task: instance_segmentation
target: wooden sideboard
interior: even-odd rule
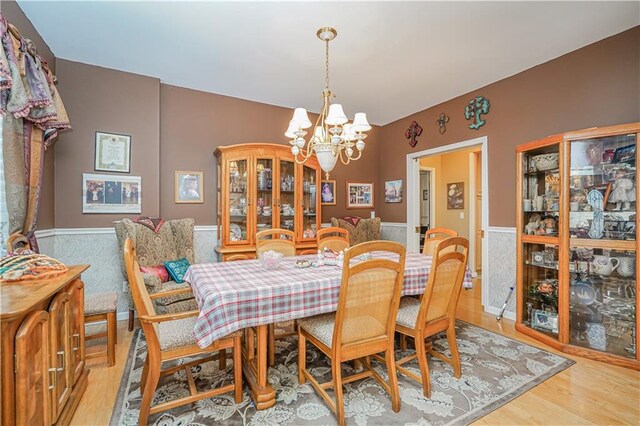
[[[85,366],[84,315],[84,286],[81,275],[89,265],[71,266],[65,274],[46,280],[37,280],[9,283],[0,283],[0,323],[2,350],[0,355],[1,411],[1,425],[65,425],[69,423],[87,385],[89,371]]]

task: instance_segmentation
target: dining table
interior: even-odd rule
[[[197,264],[190,266],[184,278],[191,286],[199,308],[199,314],[194,327],[194,336],[200,348],[205,348],[218,339],[239,330],[246,330],[243,345],[243,370],[252,398],[257,409],[267,409],[276,403],[275,391],[268,382],[267,345],[268,325],[336,311],[342,277],[342,265],[317,265],[317,255],[302,255],[282,258],[276,269],[265,269],[259,259]],[[417,295],[424,293],[432,262],[432,256],[415,253],[406,253],[402,296]],[[377,259],[384,258],[397,260],[398,254],[386,252],[372,252],[370,257]],[[463,284],[466,289],[472,286],[471,273],[467,268]],[[313,265],[306,267],[300,267],[299,260],[306,260]],[[363,261],[356,258],[352,262]]]

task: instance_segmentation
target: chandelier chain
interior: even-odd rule
[[[326,59],[325,63],[326,67],[325,71],[326,73],[325,84],[325,88],[329,90],[329,40],[328,40],[324,42],[326,43],[325,53]]]

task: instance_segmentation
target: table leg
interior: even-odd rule
[[[267,377],[267,360],[268,352],[267,325],[255,326],[257,342],[255,346],[256,353],[253,355],[253,337],[246,339],[243,351],[243,371],[248,384],[249,384],[251,396],[257,409],[260,410],[269,408],[275,405],[275,391],[268,382]],[[251,335],[254,333],[247,333]]]

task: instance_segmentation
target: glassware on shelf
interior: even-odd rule
[[[558,146],[554,145],[538,149],[523,155],[523,165],[522,169],[524,172],[522,190],[524,225],[523,233],[527,235],[536,235],[558,237],[558,224],[560,189],[560,178],[558,166],[559,153]]]
[[[247,186],[247,160],[235,160],[229,162],[229,213],[230,217],[229,234],[230,241],[234,242],[247,241],[247,196],[246,192]]]
[[[523,304],[523,322],[533,328],[556,337],[558,333],[558,289],[559,285],[558,276],[558,246],[550,245],[525,243],[523,249],[524,262],[523,277],[523,294],[520,299]]]

